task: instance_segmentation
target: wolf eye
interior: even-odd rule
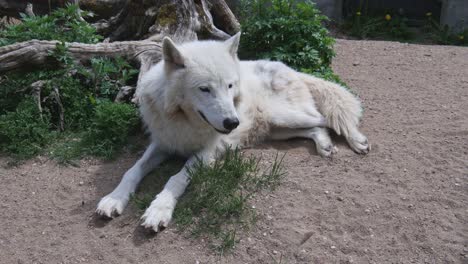
[[[228,87],[228,88],[232,88],[233,86],[233,84],[229,84]]]
[[[210,89],[207,87],[199,87],[199,89],[203,92],[210,93]]]

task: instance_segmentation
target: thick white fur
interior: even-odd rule
[[[239,61],[236,54],[239,41],[239,33],[228,40],[223,42],[211,41],[200,41],[177,45],[167,38],[163,42],[163,60],[152,68],[142,79],[138,92],[141,115],[151,135],[152,142],[141,159],[125,174],[121,182],[113,192],[103,198],[98,205],[97,213],[111,217],[114,213],[121,214],[128,201],[130,195],[136,188],[142,177],[157,166],[167,157],[175,154],[189,157],[186,166],[169,180],[164,189],[155,199],[142,217],[144,226],[158,231],[161,226],[168,226],[177,200],[184,191],[189,181],[186,169],[198,159],[210,162],[223,152],[226,146],[241,147],[254,144],[262,139],[286,139],[294,137],[303,137],[313,139],[316,143],[318,153],[323,156],[331,156],[336,150],[328,134],[328,128],[334,129],[337,134],[345,136],[349,144],[356,152],[365,154],[370,150],[366,137],[358,131],[358,125],[361,115],[361,108],[359,100],[340,85],[297,72],[280,62],[260,61]],[[239,126],[231,131],[225,127],[223,122],[227,119],[239,119]]]

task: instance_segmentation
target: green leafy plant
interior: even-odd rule
[[[191,234],[197,237],[205,237],[210,240],[212,247],[220,252],[225,252],[233,248],[237,241],[236,235],[239,229],[249,227],[255,220],[255,214],[249,205],[249,201],[253,194],[267,188],[276,188],[284,174],[282,163],[283,157],[277,155],[271,166],[265,170],[261,170],[259,164],[260,160],[252,156],[247,156],[237,149],[228,149],[223,157],[210,165],[200,162],[189,171],[191,182],[186,191],[179,201],[174,213],[174,221],[181,230],[189,230]],[[150,205],[155,193],[142,192],[133,196],[132,200],[139,209],[144,210]],[[162,170],[168,170],[164,166]]]
[[[261,0],[255,0],[253,1],[243,1],[241,20],[243,34],[240,51],[240,57],[244,59],[267,59],[281,61],[298,70],[303,70],[309,73],[316,73],[320,75],[325,71],[331,71],[330,66],[332,58],[335,54],[333,50],[334,39],[328,35],[328,32],[323,23],[328,19],[322,15],[311,1],[305,1],[300,3],[290,0],[275,0],[271,1]]]
[[[86,17],[91,14],[85,11],[81,11],[77,5],[67,5],[67,8],[61,8],[54,11],[49,15],[32,17],[21,13],[22,23],[15,25],[11,25],[4,30],[0,31],[0,46],[8,45],[14,43],[33,39],[42,40],[56,40],[66,42],[96,43],[103,38],[96,34],[96,29],[85,21],[80,18],[80,13],[82,17]]]
[[[426,13],[426,19],[424,27],[424,30],[428,35],[431,40],[438,44],[449,45],[457,45],[468,46],[468,29],[461,30],[460,32],[456,32],[452,30],[446,25],[441,25],[433,18],[431,13]]]
[[[7,112],[0,116],[0,150],[3,152],[7,152],[12,154],[18,158],[28,158],[37,154],[49,143],[53,135],[49,130],[50,126],[49,121],[49,117],[46,113],[41,114],[38,109],[36,104],[33,98],[27,97],[19,104],[15,111]]]
[[[87,78],[91,79],[92,83],[96,92],[97,90],[101,96],[110,97],[112,98],[116,96],[120,88],[130,81],[138,72],[137,70],[132,68],[130,64],[125,60],[119,57],[115,59],[103,58],[95,58],[91,59],[91,70],[82,72]]]
[[[349,32],[353,36],[361,39],[372,38],[382,39],[399,40],[409,40],[412,36],[411,32],[407,24],[408,19],[402,16],[395,14],[392,12],[383,12],[383,14],[373,15],[360,11],[356,11],[342,26],[344,30]]]
[[[10,73],[0,77],[0,105],[0,118],[9,129],[4,130],[0,151],[20,157],[30,157],[41,152],[46,144],[46,139],[54,139],[55,143],[49,146],[47,153],[63,162],[86,155],[93,155],[110,158],[125,144],[125,139],[134,128],[138,116],[134,106],[123,104],[112,103],[120,88],[133,82],[138,71],[122,58],[93,58],[88,65],[79,65],[69,56],[66,41],[78,41],[86,43],[94,43],[102,38],[95,32],[93,27],[80,19],[77,6],[70,5],[65,8],[56,10],[49,16],[23,17],[23,23],[0,30],[0,45],[33,39],[59,40],[54,51],[49,53],[50,61],[45,67],[26,73]],[[40,128],[41,138],[33,130],[15,136],[15,124],[29,124]],[[36,92],[31,85],[38,81],[42,83]],[[32,94],[35,94],[35,104],[30,103]],[[42,114],[42,119],[32,118],[38,113]],[[27,133],[34,134],[25,140]]]
[[[83,139],[83,145],[87,147],[87,152],[92,155],[110,158],[118,149],[123,147],[127,141],[130,134],[138,128],[139,120],[137,110],[134,106],[127,104],[118,104],[108,101],[99,102],[96,108],[89,127]]]

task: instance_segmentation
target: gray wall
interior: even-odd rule
[[[440,21],[442,25],[447,25],[452,28],[456,31],[460,31],[464,29],[468,29],[468,0],[443,0],[442,8],[441,13],[441,17]]]

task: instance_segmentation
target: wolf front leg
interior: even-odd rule
[[[205,150],[191,157],[186,163],[183,169],[169,179],[164,188],[156,197],[151,204],[146,210],[142,217],[142,225],[146,228],[150,228],[157,232],[163,227],[167,227],[172,218],[172,215],[178,199],[184,192],[190,181],[188,170],[194,166],[199,161],[207,163],[212,162],[216,152],[216,149],[208,149],[210,150]]]
[[[145,175],[151,171],[167,158],[168,154],[160,150],[157,143],[152,143],[146,150],[142,157],[126,172],[118,186],[109,194],[101,199],[97,207],[96,212],[97,214],[111,217],[115,214],[121,214],[128,202],[131,193],[135,191],[138,184]]]

